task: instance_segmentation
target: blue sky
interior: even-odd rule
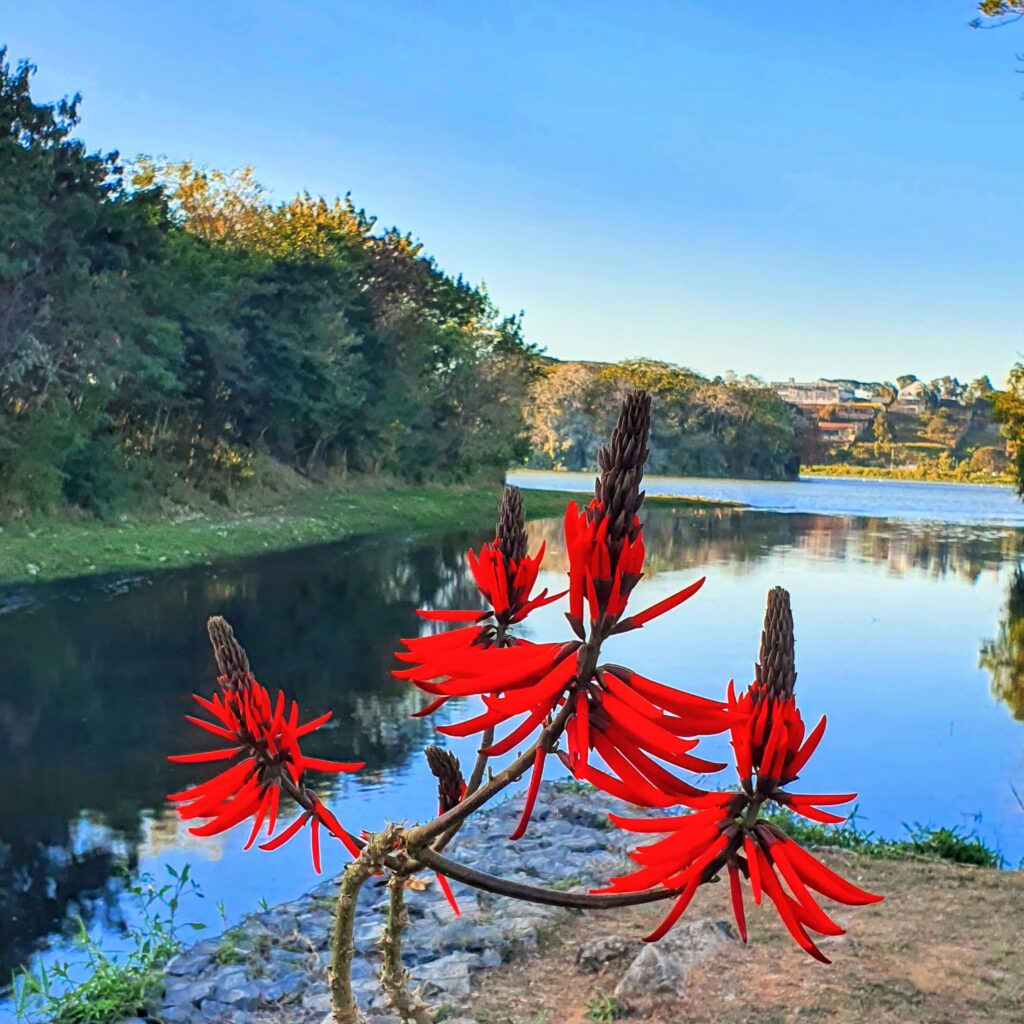
[[[78,90],[84,94],[82,134],[91,147],[190,159],[223,169],[252,163],[261,181],[282,197],[303,189],[331,195],[347,192],[384,222],[412,231],[445,268],[484,282],[504,311],[525,310],[528,337],[559,358],[614,359],[643,355],[670,360],[712,375],[730,369],[768,377],[856,376],[864,379],[989,373],[997,384],[1024,350],[1024,294],[1019,277],[1024,224],[1020,177],[1024,170],[1024,78],[1015,75],[1015,51],[1024,51],[1024,25],[988,32],[970,31],[971,0],[906,0],[902,3],[729,5],[703,0],[668,2],[347,2],[320,0],[81,4],[35,0],[6,9],[0,31],[14,58],[29,57],[40,66],[34,91],[43,100]]]

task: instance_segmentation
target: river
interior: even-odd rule
[[[308,848],[300,839],[274,854],[242,851],[243,833],[202,840],[190,837],[163,799],[197,774],[166,761],[166,754],[195,748],[189,695],[214,686],[203,623],[211,613],[231,619],[262,682],[295,693],[308,717],[333,707],[336,723],[311,745],[311,754],[368,763],[329,791],[331,804],[349,829],[376,828],[386,819],[422,819],[433,811],[434,790],[420,751],[434,736],[431,722],[408,717],[422,701],[388,674],[397,640],[420,630],[416,606],[465,606],[474,599],[462,558],[466,547],[483,539],[456,531],[417,536],[380,536],[186,570],[0,588],[0,747],[4,766],[0,811],[0,976],[46,947],[45,961],[68,955],[61,935],[80,912],[97,938],[113,947],[133,910],[124,897],[124,877],[188,864],[207,897],[186,907],[182,916],[219,928],[222,910],[229,923],[257,906],[294,897],[313,883]],[[1017,568],[1024,552],[1024,509],[1007,488],[819,479],[788,484],[651,479],[648,492],[698,495],[741,502],[751,508],[669,509],[652,505],[646,516],[650,570],[634,600],[644,606],[702,574],[709,578],[700,595],[672,614],[614,641],[613,658],[658,679],[707,695],[722,694],[730,677],[745,686],[751,675],[766,590],[777,583],[791,590],[797,631],[798,690],[806,719],[828,712],[827,735],[804,780],[808,792],[858,791],[858,824],[895,838],[915,823],[975,830],[1015,867],[1024,854],[1024,731],[1024,578]],[[531,523],[531,548],[546,539],[549,551],[540,585],[559,586],[566,568],[557,521]],[[567,635],[557,604],[532,615],[526,634],[535,639]],[[516,474],[519,485],[587,489],[590,475]],[[325,871],[342,867],[341,850],[327,850]],[[709,757],[722,751],[721,738],[703,744]],[[471,741],[453,747],[469,758]]]

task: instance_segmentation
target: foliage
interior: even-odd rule
[[[102,516],[139,500],[205,494],[223,502],[257,481],[260,459],[270,459],[312,479],[354,471],[416,479],[465,479],[482,472],[494,477],[526,453],[520,395],[534,372],[535,351],[523,340],[520,318],[500,316],[484,290],[443,272],[408,234],[378,225],[348,197],[333,202],[307,195],[273,204],[248,168],[228,173],[141,157],[126,174],[117,155],[89,154],[78,139],[79,97],[40,105],[31,96],[32,65],[11,66],[0,49],[0,309],[0,475],[6,512],[50,512],[68,504]]]
[[[1016,20],[1024,15],[1024,0],[980,0],[977,8],[980,16],[971,23],[973,27],[977,28],[992,24],[1003,24],[1007,19]]]
[[[585,469],[595,467],[598,445],[611,427],[610,412],[629,388],[644,388],[654,396],[655,426],[651,436],[649,472],[672,475],[749,477],[763,479],[794,478],[807,449],[810,425],[799,410],[778,398],[771,390],[755,382],[727,383],[720,379],[710,380],[678,366],[652,360],[638,359],[611,365],[576,363],[551,363],[534,383],[528,413],[533,451],[530,463],[538,468]]]
[[[807,846],[832,846],[884,859],[897,859],[915,856],[986,867],[1000,867],[1004,861],[1001,855],[989,847],[974,833],[962,833],[957,827],[932,829],[919,825],[905,825],[908,835],[906,839],[894,840],[877,837],[874,833],[856,826],[856,807],[844,825],[823,825],[803,820],[786,809],[779,809],[765,815],[766,819],[783,829],[791,838]]]
[[[1024,364],[1016,363],[1010,372],[1005,390],[995,393],[993,400],[993,415],[1001,427],[1002,432],[1011,444],[1013,455],[1013,468],[1016,486],[1019,494],[1024,498]]]
[[[603,993],[599,993],[587,1000],[585,1018],[590,1021],[601,1022],[603,1024],[619,1020],[624,1016],[624,1009],[615,997]]]
[[[990,675],[990,686],[993,696],[1005,703],[1013,717],[1019,721],[1024,721],[1024,567],[1018,564],[1010,580],[1004,611],[996,637],[983,641],[979,654],[979,667],[986,669]]]
[[[73,978],[70,964],[60,963],[49,968],[41,965],[35,973],[25,967],[16,975],[14,981],[17,998],[16,1011],[19,1020],[45,1020],[60,1024],[105,1024],[142,1013],[161,984],[160,969],[182,948],[176,916],[183,897],[190,895],[201,896],[185,865],[180,872],[167,865],[172,880],[158,886],[151,875],[143,875],[128,889],[141,907],[142,923],[126,932],[133,946],[123,957],[105,953],[89,934],[81,918],[77,919],[79,930],[75,940],[84,953],[84,966],[89,975],[79,983]],[[190,928],[197,930],[203,925],[191,924]]]

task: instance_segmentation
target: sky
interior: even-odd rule
[[[714,375],[730,370],[771,380],[852,377],[864,380],[989,374],[997,386],[1024,351],[1024,300],[1019,261],[1024,231],[1024,78],[1016,74],[1024,24],[993,31],[972,31],[972,0],[903,0],[899,3],[726,5],[712,0],[416,2],[412,0],[279,0],[73,3],[35,0],[3,6],[0,34],[14,60],[27,57],[39,66],[33,93],[40,101],[82,92],[82,136],[90,148],[166,156],[224,169],[250,165],[274,196],[347,194],[384,224],[412,232],[444,269],[485,285],[503,312],[525,311],[526,337],[557,358],[607,360],[648,356]]]

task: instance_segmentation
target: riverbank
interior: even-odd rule
[[[896,858],[891,848],[859,853],[831,846],[814,848],[819,856],[856,883],[886,896],[885,903],[865,908],[832,908],[847,935],[820,941],[833,966],[816,965],[795,948],[772,911],[751,907],[751,941],[739,943],[722,886],[707,886],[668,939],[654,948],[640,942],[665,913],[662,905],[586,914],[517,903],[454,885],[463,915],[455,919],[430,875],[423,875],[424,891],[409,892],[410,926],[404,946],[406,965],[444,1019],[491,1024],[561,1024],[628,1017],[656,1024],[676,1024],[683,1000],[686,1020],[698,1024],[761,1024],[807,1017],[849,1024],[869,1019],[887,1024],[985,1021],[989,1024],[1019,1022],[1024,1004],[1024,951],[1016,924],[1024,913],[1024,874],[946,862],[903,847]],[[221,1024],[325,1024],[330,1005],[324,976],[336,881],[325,881],[299,900],[255,914],[221,936],[204,940],[168,964],[162,1006],[149,1012],[160,1021]],[[454,855],[472,866],[535,884],[583,892],[623,869],[630,835],[609,827],[607,811],[633,810],[587,786],[544,784],[529,834],[516,844],[505,838],[520,814],[521,794],[470,821],[458,839]],[[371,884],[362,890],[353,986],[370,1024],[390,1024],[376,977],[385,889]]]
[[[344,490],[298,489],[275,498],[233,508],[183,511],[174,518],[66,521],[62,520],[29,521],[0,526],[0,584],[50,580],[119,571],[144,571],[209,563],[219,560],[336,541],[363,534],[399,531],[410,533],[442,528],[493,529],[500,495],[499,485],[411,487],[384,486],[361,483]],[[523,498],[528,519],[561,516],[567,501],[580,495],[556,490],[531,490]],[[658,506],[696,508],[720,504],[698,499],[661,497],[648,499]]]
[[[1009,486],[1015,485],[1015,480],[1011,474],[992,475],[988,474],[959,474],[955,471],[942,471],[931,468],[920,470],[916,468],[842,465],[801,466],[800,477],[815,477],[854,478],[868,480],[885,480],[908,481],[960,484],[977,484]]]

